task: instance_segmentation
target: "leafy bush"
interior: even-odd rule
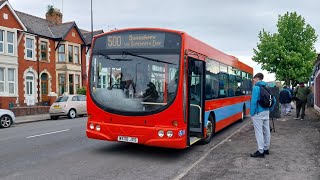
[[[77,89],[77,94],[87,95],[86,94],[86,87],[82,87],[82,88]]]

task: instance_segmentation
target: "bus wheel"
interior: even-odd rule
[[[213,115],[211,114],[210,114],[208,119],[208,123],[206,127],[206,137],[203,141],[203,144],[208,144],[211,140],[213,137],[215,133],[215,119]]]
[[[240,121],[243,122],[246,117],[246,107],[244,104],[242,114]]]

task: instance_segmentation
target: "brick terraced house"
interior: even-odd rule
[[[19,103],[18,95],[18,91],[22,86],[18,82],[18,47],[23,35],[23,32],[26,31],[26,28],[19,18],[16,13],[8,2],[9,1],[0,1],[0,108],[8,108],[13,106]]]
[[[49,94],[63,95],[64,94],[75,94],[78,88],[81,88],[86,80],[86,51],[87,47],[85,39],[81,33],[75,22],[62,22],[62,13],[57,9],[53,8],[46,13],[46,18],[42,18],[14,10],[11,6],[8,1],[0,0],[0,108],[6,108],[40,105],[49,105]]]

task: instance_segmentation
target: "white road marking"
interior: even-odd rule
[[[30,138],[42,136],[52,134],[63,132],[71,130],[69,129],[64,129],[66,130],[61,130],[47,133],[35,135],[26,137],[26,138]]]
[[[236,131],[230,135],[222,141],[216,145],[214,146],[199,159],[188,167],[181,173],[176,177],[172,180],[179,180],[185,176],[189,171],[197,165],[203,160],[215,149],[227,141],[234,135],[243,129],[248,125],[251,123],[252,123],[252,120],[251,122],[249,118],[249,122],[241,127],[241,128]]]

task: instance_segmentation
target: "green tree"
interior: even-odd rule
[[[284,16],[279,15],[277,25],[278,32],[273,34],[264,30],[259,32],[259,36],[260,41],[257,45],[257,49],[253,49],[254,53],[253,60],[261,65],[263,69],[275,74],[277,80],[284,81],[286,85],[300,81],[306,82],[309,78],[311,74],[313,64],[317,56],[314,45],[317,40],[317,36],[314,29],[310,25],[305,23],[305,19],[295,12],[291,13],[287,12]]]
[[[87,95],[86,94],[86,87],[81,87],[83,88],[78,88],[77,90],[77,94]]]

